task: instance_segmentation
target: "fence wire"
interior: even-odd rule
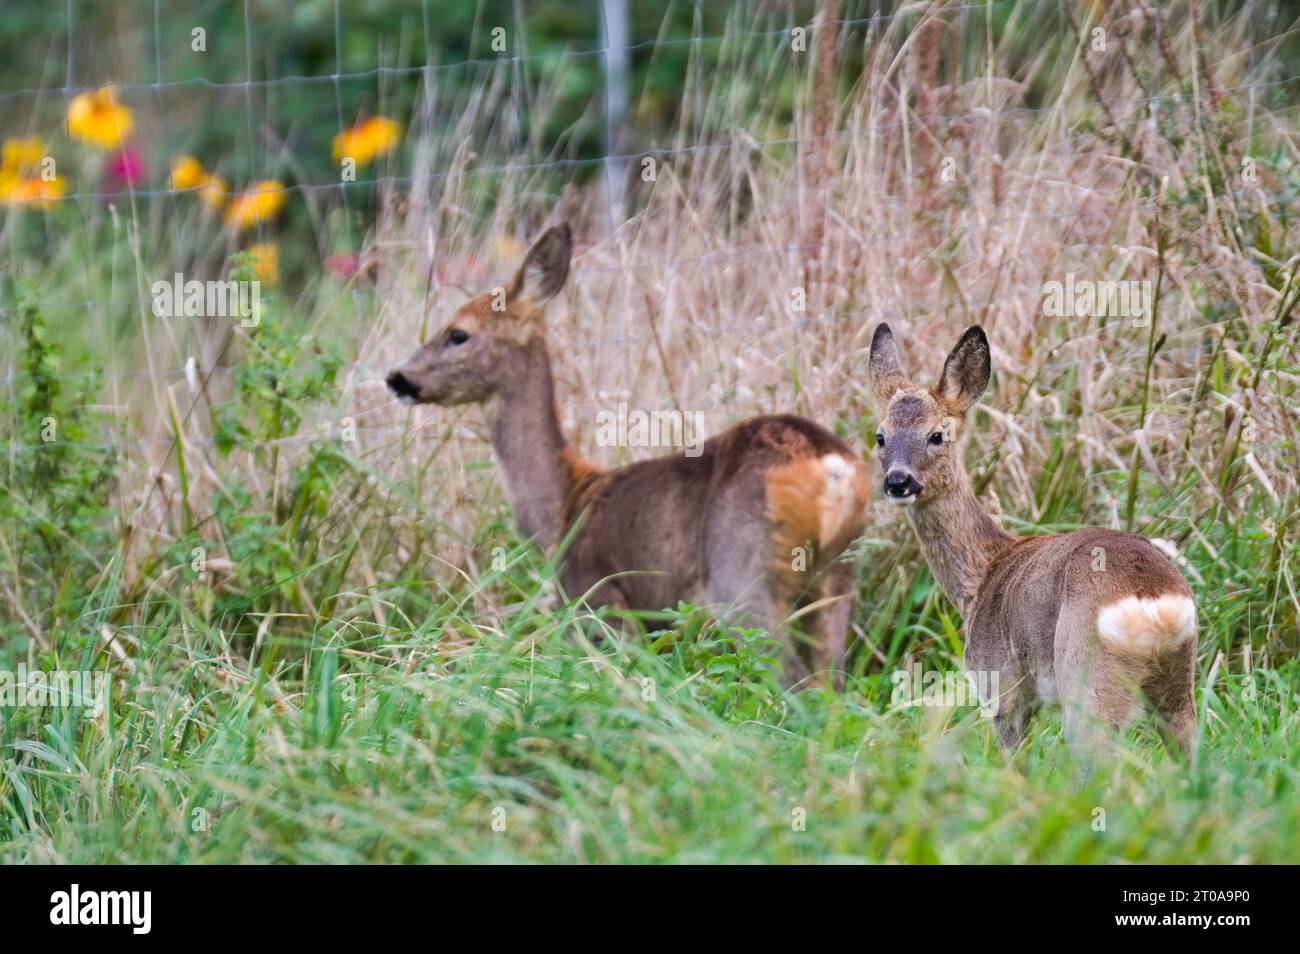
[[[289,183],[272,191],[306,195],[338,191],[346,203],[347,192],[359,188],[386,189],[432,185],[449,179],[578,172],[651,158],[661,162],[686,157],[794,149],[799,154],[810,147],[890,130],[917,121],[898,117],[820,136],[792,136],[758,140],[746,136],[724,141],[648,147],[594,157],[563,157],[416,174],[383,175],[364,180]],[[541,53],[468,58],[456,62],[401,66],[378,65],[362,70],[342,70],[341,7],[335,0],[336,68],[332,73],[255,79],[252,74],[251,25],[245,3],[247,72],[243,80],[224,81],[203,77],[169,80],[162,79],[161,0],[155,0],[155,80],[113,84],[118,93],[160,95],[165,91],[190,88],[243,93],[290,85],[334,87],[340,133],[345,127],[340,89],[344,83],[410,78],[430,83],[437,77],[476,69],[509,69],[608,56],[610,47],[552,50]],[[717,249],[700,255],[668,257],[610,265],[575,261],[572,272],[614,274],[652,270],[673,273],[686,268],[767,258],[797,264],[795,256],[910,240],[929,231],[924,225],[908,229],[822,242]],[[719,35],[647,40],[618,46],[625,54],[683,46],[698,49],[738,42],[788,41],[795,25],[811,34],[828,25],[819,19],[774,30],[733,30]],[[111,443],[47,442],[27,444],[8,441],[8,453],[20,454],[60,448],[121,451],[185,445],[211,448],[220,444],[216,439],[187,435],[181,439],[161,438]],[[53,375],[58,381],[77,382],[180,378],[197,373],[203,380],[240,370],[235,364],[206,367],[169,367]],[[1064,103],[925,114],[923,121],[934,124],[997,120],[1055,114],[1067,119],[1070,107]],[[103,87],[74,84],[73,3],[67,0],[68,46],[65,83],[56,87],[30,87],[0,90],[0,104],[23,98],[59,97],[65,100]],[[147,200],[192,194],[198,189],[128,187],[117,191],[75,192],[49,198],[55,204]],[[260,298],[265,304],[310,303],[318,307],[349,300],[360,315],[362,300],[375,297],[375,289],[348,287],[332,294],[315,290]],[[1177,107],[1188,103],[1194,94],[1177,92],[1091,101],[1091,105],[1153,115],[1163,106]],[[150,299],[134,297],[43,305],[41,310],[66,313],[148,308]],[[1257,92],[1300,84],[1300,75],[1220,87],[1200,87],[1194,95],[1248,93],[1251,98],[1252,121]],[[1002,219],[962,224],[947,239],[1010,223],[1078,219],[1077,211],[1038,215],[1016,214]],[[909,9],[892,13],[833,20],[842,40],[846,30],[875,27],[901,17],[917,17],[920,11]],[[241,449],[339,440],[332,430],[262,442],[240,441]],[[942,7],[943,16],[990,11],[1015,4],[1018,0],[988,0]],[[412,433],[411,423],[353,427],[355,434]],[[1153,210],[1156,202],[1134,202],[1111,210],[1112,217]],[[869,317],[875,320],[914,314],[914,310],[897,308],[873,309]],[[825,322],[824,316],[790,316],[782,319],[794,327]],[[341,366],[343,372],[375,372],[362,361]],[[611,343],[643,346],[648,338],[620,336]],[[30,376],[12,373],[0,379],[10,389]],[[883,197],[873,200],[886,206],[901,206],[901,197]],[[1075,242],[1074,248],[1102,247],[1105,243]],[[249,193],[223,189],[223,196],[234,198]],[[976,310],[984,310],[994,302],[969,303]],[[1034,6],[1053,4],[1058,0],[1029,0]],[[487,283],[504,283],[508,278],[501,276]]]

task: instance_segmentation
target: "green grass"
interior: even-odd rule
[[[411,185],[342,199],[318,170],[334,126],[282,105],[233,119],[276,146],[271,160],[188,121],[223,107],[197,95],[152,142],[150,191],[162,190],[173,151],[204,151],[235,182],[302,169],[283,217],[257,236],[283,248],[285,268],[259,326],[153,315],[147,293],[158,278],[243,274],[236,240],[186,196],[105,203],[95,195],[101,158],[58,133],[65,97],[0,135],[43,134],[85,200],[0,211],[0,668],[96,669],[114,678],[106,711],[0,707],[0,862],[538,861],[1264,862],[1300,859],[1300,638],[1299,327],[1300,167],[1293,130],[1295,30],[1237,10],[1168,3],[1162,20],[1111,27],[1109,55],[1078,55],[1104,4],[1071,26],[1024,3],[966,12],[911,40],[921,11],[844,34],[832,83],[783,42],[726,45],[727,81],[646,87],[629,151],[677,142],[654,181],[635,180],[632,219],[611,232],[603,180],[562,162],[589,128],[522,146],[509,119],[524,104],[530,128],[546,129],[575,94],[558,73],[523,94],[485,74],[449,123],[431,108],[412,115],[399,171]],[[1193,766],[1172,760],[1149,727],[1135,727],[1112,760],[1085,773],[1070,757],[1053,710],[1039,715],[1023,748],[1008,755],[975,711],[891,708],[892,673],[960,669],[961,617],[935,586],[906,525],[882,505],[849,555],[857,575],[846,692],[780,692],[762,634],[721,633],[705,611],[679,606],[641,639],[595,639],[605,625],[581,605],[553,606],[550,570],[517,539],[475,413],[397,406],[383,374],[449,317],[461,299],[513,273],[522,243],[560,216],[574,221],[582,253],[547,325],[565,428],[579,451],[609,466],[644,456],[641,450],[595,446],[593,416],[616,403],[706,412],[712,433],[754,412],[801,412],[867,450],[875,433],[864,364],[872,326],[884,318],[907,330],[908,364],[931,381],[963,326],[984,324],[995,347],[995,384],[973,416],[967,458],[979,490],[1015,533],[1122,526],[1165,542],[1198,596],[1200,733]],[[1045,313],[1044,281],[1078,276],[1155,281],[1161,293],[1151,326]],[[377,266],[345,280],[326,267],[331,253],[360,251]],[[664,138],[640,121],[681,100],[677,132]],[[739,12],[728,29],[771,30],[770,12]],[[140,132],[157,128],[137,90]],[[336,118],[334,89],[311,104]],[[806,290],[807,312],[790,311],[793,290]]]
[[[589,641],[601,625],[574,606],[551,612],[527,601],[489,623],[474,616],[477,582],[419,625],[380,627],[360,615],[316,620],[312,636],[291,643],[271,634],[245,664],[219,632],[201,627],[178,605],[160,614],[172,621],[130,633],[138,652],[115,670],[111,706],[97,720],[86,710],[11,710],[0,740],[0,857],[7,861],[112,862],[706,862],[1281,862],[1300,856],[1297,740],[1300,664],[1253,674],[1203,673],[1197,693],[1202,716],[1196,766],[1187,769],[1168,756],[1152,731],[1136,729],[1113,762],[1087,774],[1071,761],[1052,711],[1041,714],[1025,747],[1010,756],[996,748],[989,723],[972,710],[890,709],[890,682],[883,674],[856,677],[845,694],[784,694],[773,684],[762,638],[713,631],[703,613],[688,611],[658,639]],[[69,652],[59,657],[65,669],[81,663]]]

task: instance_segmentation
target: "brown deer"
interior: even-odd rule
[[[585,596],[590,606],[657,611],[684,601],[703,602],[735,618],[767,629],[782,642],[783,680],[789,686],[809,676],[809,669],[782,624],[798,602],[805,602],[812,621],[813,664],[821,679],[830,673],[840,686],[852,590],[852,566],[836,559],[862,530],[870,483],[865,466],[845,443],[815,423],[795,416],[761,416],[742,421],[687,454],[680,453],[605,471],[576,454],[560,430],[543,311],[565,284],[573,249],[568,224],[551,228],[535,242],[509,286],[474,298],[459,308],[444,327],[387,377],[387,386],[404,401],[447,405],[482,404],[508,499],[521,532],[550,550],[572,535],[558,571],[562,587],[570,597]]]
[[[985,391],[992,370],[988,340],[980,327],[969,327],[949,356],[934,389],[916,388],[903,371],[890,327],[881,323],[873,335],[869,363],[879,425],[876,440],[887,499],[904,507],[936,581],[964,615],[966,667],[976,673],[997,673],[995,722],[1001,742],[1010,748],[1020,743],[1039,700],[1061,700],[1066,737],[1082,756],[1093,755],[1134,717],[1144,696],[1161,718],[1164,736],[1186,753],[1197,726],[1192,687],[1197,648],[1195,603],[1189,585],[1152,543],[1135,535],[1104,529],[1084,529],[1056,535],[1017,537],[1003,530],[978,502],[962,461],[960,439],[967,411]]]

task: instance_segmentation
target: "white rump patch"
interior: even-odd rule
[[[853,469],[850,463],[838,454],[827,454],[820,460],[826,473],[828,485],[834,482],[846,481],[852,477]]]
[[[859,515],[855,492],[855,480],[856,474],[854,464],[837,454],[826,454],[820,460],[824,476],[824,483],[820,503],[819,537],[822,544],[832,540],[848,522]]]
[[[1102,643],[1120,652],[1145,655],[1174,647],[1185,641],[1196,639],[1196,607],[1192,598],[1179,594],[1169,594],[1153,598],[1129,596],[1102,608],[1098,613],[1097,630]]]

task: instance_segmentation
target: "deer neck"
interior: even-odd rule
[[[928,564],[940,587],[965,615],[993,559],[1016,538],[1003,530],[979,503],[968,475],[961,469],[954,490],[932,500],[918,503],[908,509],[908,515]]]
[[[486,410],[495,455],[504,477],[507,496],[520,531],[549,550],[559,543],[563,536],[567,501],[574,487],[573,456],[558,420],[549,356],[544,340],[537,336],[528,345],[518,370],[488,404]]]

